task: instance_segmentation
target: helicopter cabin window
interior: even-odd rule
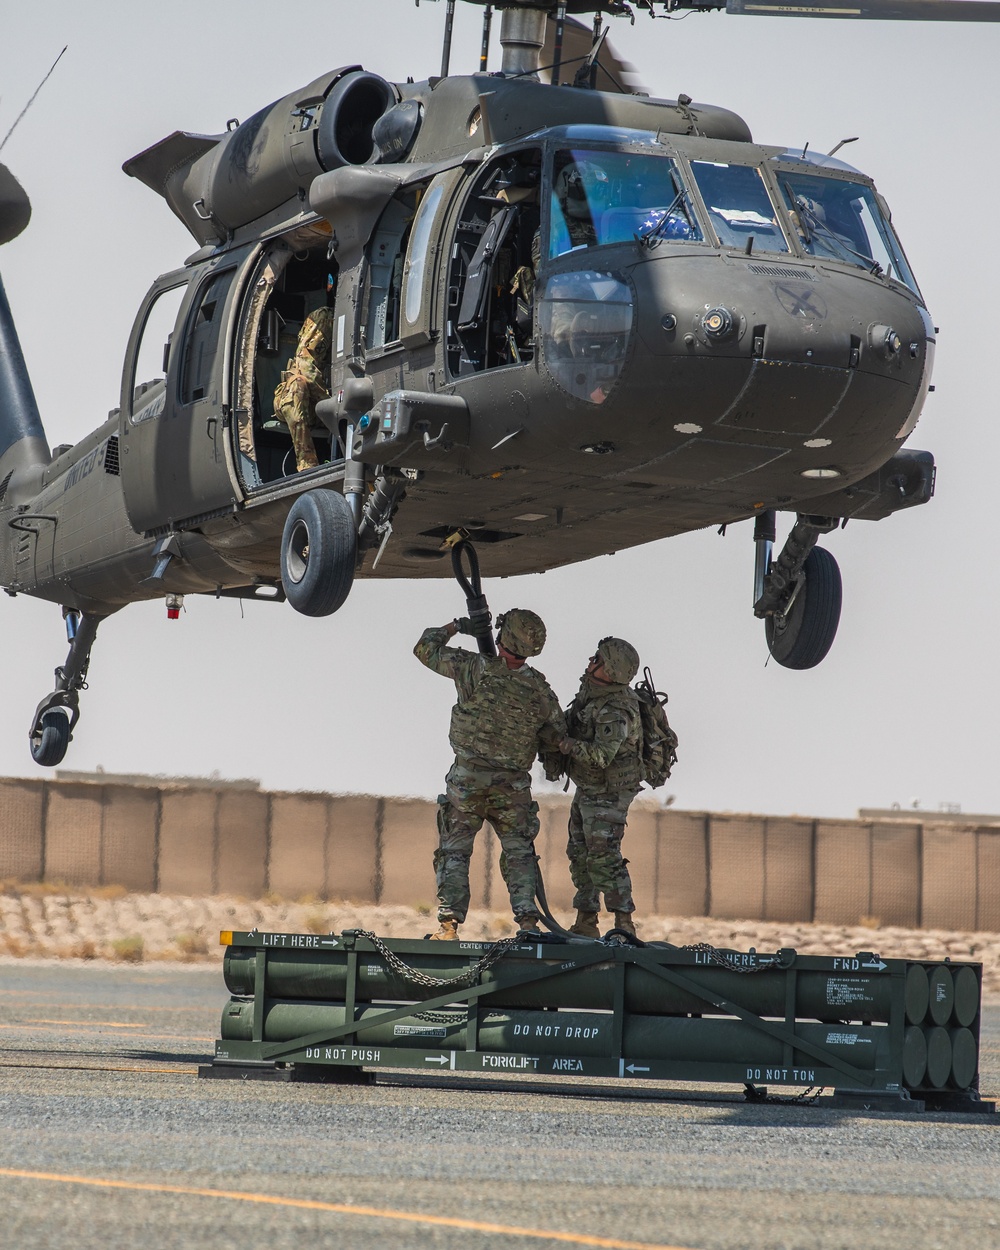
[[[491,368],[527,363],[534,355],[533,314],[535,279],[539,263],[541,153],[537,148],[507,155],[487,167],[475,180],[461,211],[450,259],[447,296],[448,310],[447,345],[450,376],[463,376]]]
[[[183,283],[158,293],[146,314],[135,355],[130,388],[132,397],[131,420],[137,422],[157,417],[163,412],[165,404],[165,382],[178,314],[188,285]]]
[[[216,359],[219,349],[226,298],[235,273],[235,268],[228,268],[211,276],[203,286],[186,337],[181,386],[181,404],[189,404],[206,399],[210,396]]]
[[[691,168],[699,190],[708,210],[711,223],[722,247],[787,253],[790,249],[778,222],[776,210],[771,200],[759,169],[746,165],[701,161],[692,161]]]
[[[414,220],[410,236],[409,251],[404,267],[405,292],[404,297],[404,314],[407,325],[414,328],[420,320],[422,299],[434,219],[444,194],[444,184],[439,182],[427,191],[421,201]]]
[[[919,294],[916,284],[892,228],[882,213],[873,189],[864,184],[841,178],[778,170],[777,178],[794,227],[804,250],[815,257],[855,265],[874,273],[894,277]]]
[[[700,241],[702,236],[676,163],[666,156],[597,150],[561,150],[554,155],[548,254],[550,259],[578,249],[653,237],[674,241]]]

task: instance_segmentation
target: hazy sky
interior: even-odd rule
[[[937,497],[927,506],[878,523],[854,522],[825,541],[841,563],[846,597],[839,636],[825,663],[802,674],[768,664],[763,625],[752,616],[752,524],[704,531],[554,572],[488,584],[492,607],[532,606],[549,624],[549,643],[538,665],[567,700],[597,639],[611,631],[631,639],[671,697],[669,711],[680,737],[680,763],[666,790],[685,808],[849,816],[860,806],[959,803],[968,812],[1000,812],[1000,771],[996,763],[996,641],[1000,628],[993,471],[1000,468],[1000,175],[998,165],[1000,27],[693,15],[682,21],[613,21],[611,39],[655,94],[715,103],[742,113],[758,140],[828,150],[842,137],[861,136],[843,155],[874,178],[885,197],[940,334],[933,394],[908,445],[933,451],[939,467]],[[65,43],[70,50],[1,154],[33,199],[30,229],[0,254],[0,264],[51,445],[80,440],[117,404],[122,354],[135,310],[151,280],[195,250],[190,238],[157,195],[120,172],[122,162],[177,128],[212,134],[337,65],[358,62],[394,81],[438,72],[445,4],[368,0],[283,9],[272,2],[53,0],[44,11],[6,4],[0,46],[0,139]],[[453,687],[418,664],[410,650],[424,625],[444,622],[465,609],[457,586],[442,582],[358,582],[340,614],[315,622],[280,606],[190,597],[182,620],[168,623],[162,602],[131,607],[102,625],[67,769],[258,777],[268,787],[435,796],[448,763],[447,722]],[[67,649],[59,611],[51,605],[0,596],[0,632],[5,654],[0,705],[0,775],[41,775],[28,754],[25,730]],[[477,66],[480,10],[459,4],[452,71]]]

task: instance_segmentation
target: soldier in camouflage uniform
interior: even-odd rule
[[[591,161],[568,162],[558,173],[555,180],[554,193],[569,239],[569,250],[597,245],[600,241],[596,222],[610,204],[611,184],[607,174],[601,166]],[[553,229],[557,219],[554,212]]]
[[[443,627],[426,629],[413,651],[422,664],[455,681],[459,698],[452,711],[450,741],[457,757],[446,778],[446,793],[438,797],[439,846],[434,857],[438,893],[440,930],[432,937],[445,940],[458,939],[458,925],[465,920],[470,900],[469,867],[475,836],[486,819],[494,827],[502,846],[501,869],[509,893],[513,914],[522,930],[537,932],[539,913],[535,902],[536,874],[533,843],[539,829],[538,809],[530,794],[530,769],[540,746],[551,753],[567,731],[559,702],[542,674],[525,663],[525,658],[540,654],[545,641],[545,625],[535,613],[515,608],[498,619],[498,658],[446,645],[457,632],[471,633],[471,623],[463,618]]]
[[[615,926],[634,934],[631,880],[620,850],[629,807],[639,790],[642,778],[642,726],[638,699],[630,684],[640,665],[637,651],[626,641],[611,637],[602,639],[583,676],[580,689],[567,712],[568,735],[560,744],[569,778],[577,785],[570,813],[568,852],[572,880],[576,888],[577,919],[570,931],[582,936],[599,938],[600,897],[603,893],[606,908],[615,913]]]
[[[329,397],[328,387],[334,315],[333,308],[322,306],[307,316],[299,332],[295,356],[290,360],[274,395],[274,415],[288,426],[296,458],[297,471],[317,467],[318,460],[311,430],[317,423],[315,408],[319,400]]]

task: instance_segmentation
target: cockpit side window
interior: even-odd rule
[[[677,166],[668,156],[598,150],[576,149],[556,151],[553,164],[551,206],[547,255],[552,258],[574,250],[653,236],[670,241],[701,241],[702,235]]]
[[[855,265],[899,280],[919,294],[915,281],[892,229],[882,212],[873,190],[865,184],[846,179],[780,169],[775,171],[778,183],[803,249],[815,257]]]
[[[431,185],[422,198],[410,233],[408,254],[404,266],[404,319],[408,327],[416,327],[419,322],[434,220],[444,195],[444,183],[440,181]]]
[[[416,193],[410,190],[394,199],[384,212],[374,235],[370,252],[369,287],[366,329],[366,344],[369,350],[376,350],[400,339],[401,300],[404,260],[416,206]]]
[[[789,253],[790,248],[778,222],[778,216],[759,169],[753,166],[720,162],[691,161],[692,172],[708,211],[712,226],[722,246],[746,249],[748,244],[755,250]]]

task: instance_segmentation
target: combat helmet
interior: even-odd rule
[[[600,641],[596,653],[602,664],[609,680],[617,684],[629,684],[638,671],[640,660],[638,653],[633,646],[626,641],[619,638],[609,636]]]
[[[569,217],[590,220],[594,212],[607,207],[611,191],[611,183],[605,170],[599,165],[590,161],[575,161],[565,166],[557,176],[555,189],[556,197],[564,213]]]
[[[508,611],[497,618],[498,642],[509,653],[520,658],[528,658],[539,654],[543,649],[546,639],[546,628],[540,617],[531,610],[516,608]]]

